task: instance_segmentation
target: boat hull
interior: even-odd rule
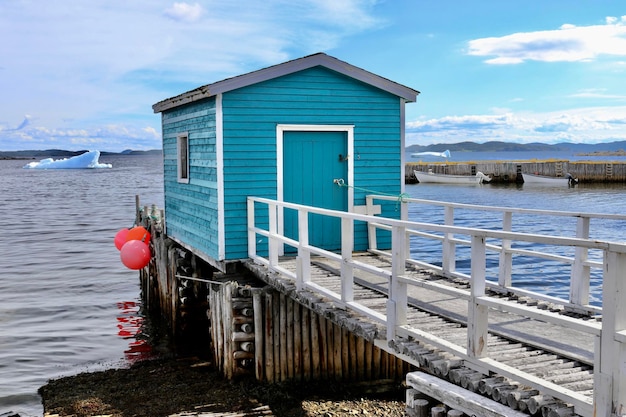
[[[452,184],[462,184],[477,185],[482,183],[486,178],[482,175],[471,176],[463,175],[458,175],[438,174],[430,172],[414,171],[414,174],[417,180],[421,183],[429,183]]]
[[[555,186],[566,186],[575,184],[578,181],[570,176],[562,177],[551,177],[536,175],[532,174],[522,173],[522,177],[525,185],[532,185]]]

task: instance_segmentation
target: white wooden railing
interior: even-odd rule
[[[570,270],[569,300],[544,295],[532,292],[534,298],[557,303],[568,309],[580,312],[601,313],[601,308],[597,305],[590,305],[590,278],[592,269],[602,271],[603,265],[601,259],[595,260],[589,258],[589,248],[575,246],[573,256],[531,250],[514,247],[510,239],[501,239],[500,245],[486,244],[487,252],[495,252],[499,255],[497,278],[497,282],[487,280],[487,287],[521,295],[528,295],[528,291],[522,288],[516,287],[512,281],[514,254],[555,261],[561,263],[563,271]],[[441,207],[444,211],[441,219],[429,218],[429,222],[443,224],[452,226],[459,222],[456,215],[460,211],[488,214],[491,218],[501,218],[500,231],[511,231],[514,225],[514,219],[519,223],[523,220],[541,221],[547,227],[556,231],[556,227],[548,224],[559,219],[570,219],[573,224],[574,237],[589,240],[591,220],[600,221],[616,221],[615,228],[619,230],[626,230],[626,215],[530,209],[476,205],[409,198],[404,198],[403,202],[411,205],[437,207]],[[446,277],[458,277],[469,279],[469,275],[456,271],[457,246],[470,245],[470,240],[456,238],[452,232],[435,234],[430,231],[413,231],[411,235],[440,242],[442,248],[441,257],[441,266],[426,262],[422,259],[410,259],[410,263],[437,272]],[[372,222],[369,225],[369,250],[378,253],[386,253],[378,250],[375,228],[389,229],[385,225]],[[367,197],[367,207],[373,207],[377,201],[397,202],[397,197],[371,195]],[[405,211],[404,218],[408,217]]]
[[[626,244],[575,237],[549,236],[508,231],[513,213],[522,213],[521,209],[507,209],[510,214],[504,214],[504,230],[493,230],[399,220],[323,209],[262,198],[248,197],[248,249],[250,258],[294,280],[298,290],[315,291],[386,326],[388,342],[397,337],[411,337],[447,351],[463,359],[474,368],[486,372],[495,372],[539,389],[548,394],[574,405],[576,413],[583,416],[608,417],[626,412]],[[499,260],[508,264],[515,243],[575,248],[582,266],[595,266],[584,259],[586,250],[598,250],[602,252],[603,288],[602,322],[584,321],[487,296],[486,251],[498,249],[504,253]],[[511,367],[490,358],[486,345],[490,309],[503,311],[581,331],[595,337],[594,368],[594,394],[593,399]],[[409,242],[412,235],[430,236],[434,239],[448,239],[447,245],[468,244],[471,252],[470,290],[466,291],[416,281],[405,273],[407,262],[420,264],[419,260],[410,258]],[[408,326],[407,315],[408,287],[414,285],[426,286],[468,301],[467,347],[463,347],[436,336]],[[367,222],[371,230],[379,228],[391,231],[391,250],[385,252],[391,256],[391,270],[376,268],[353,258],[355,221]],[[386,315],[376,312],[355,301],[353,294],[355,269],[388,278],[389,288]],[[339,254],[309,245],[308,217],[311,213],[341,219],[342,246]],[[324,257],[341,263],[341,294],[336,293],[311,281],[311,255]],[[281,229],[284,210],[295,210],[298,214],[298,241],[286,237]],[[295,273],[281,267],[279,257],[283,252],[284,244],[297,248],[297,267]],[[257,242],[263,238],[267,239],[267,254],[257,253]],[[499,271],[508,271],[510,266],[500,266]],[[499,245],[488,244],[486,240],[499,241]],[[455,250],[447,250],[447,256],[453,256]],[[452,259],[444,264],[455,265]],[[444,273],[454,273],[453,269],[449,269]]]

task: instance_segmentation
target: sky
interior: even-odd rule
[[[151,110],[154,103],[213,82],[319,52],[323,52],[361,68],[420,91],[417,101],[406,105],[406,145],[490,141],[559,143],[595,143],[626,140],[626,0],[611,0],[238,0],[175,1],[165,0],[0,0],[0,150],[58,149],[111,151],[161,149],[160,115]]]

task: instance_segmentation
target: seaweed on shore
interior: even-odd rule
[[[320,415],[347,416],[360,409],[371,415],[404,416],[403,390],[399,388],[393,392],[387,392],[383,395],[368,395],[347,384],[329,381],[274,384],[263,384],[249,377],[228,381],[209,363],[193,358],[180,359],[156,359],[139,362],[126,369],[115,369],[66,377],[50,381],[40,389],[46,415],[86,417],[100,415],[109,415],[115,417],[145,417],[168,416],[180,412],[202,413],[252,413],[260,407],[266,407],[276,417],[300,417]]]

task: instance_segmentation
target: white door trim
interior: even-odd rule
[[[276,127],[276,153],[277,175],[277,201],[284,201],[284,169],[283,165],[284,151],[284,132],[289,131],[304,131],[335,132],[346,132],[347,136],[347,147],[348,155],[346,156],[348,164],[347,169],[347,174],[348,178],[344,179],[347,186],[348,212],[354,212],[354,190],[352,186],[354,182],[354,125],[337,125],[287,124],[278,124]],[[284,217],[281,209],[278,214],[278,233],[284,234]]]
[[[277,201],[284,201],[283,162],[284,136],[284,132],[289,131],[315,131],[326,132],[330,131],[343,132],[347,132],[347,145],[348,155],[346,156],[348,164],[347,172],[348,178],[344,179],[346,185],[349,185],[348,190],[348,211],[353,212],[354,200],[353,202],[354,192],[352,186],[354,182],[354,161],[353,157],[354,151],[354,125],[304,125],[278,124],[276,128],[276,151],[277,173]]]

